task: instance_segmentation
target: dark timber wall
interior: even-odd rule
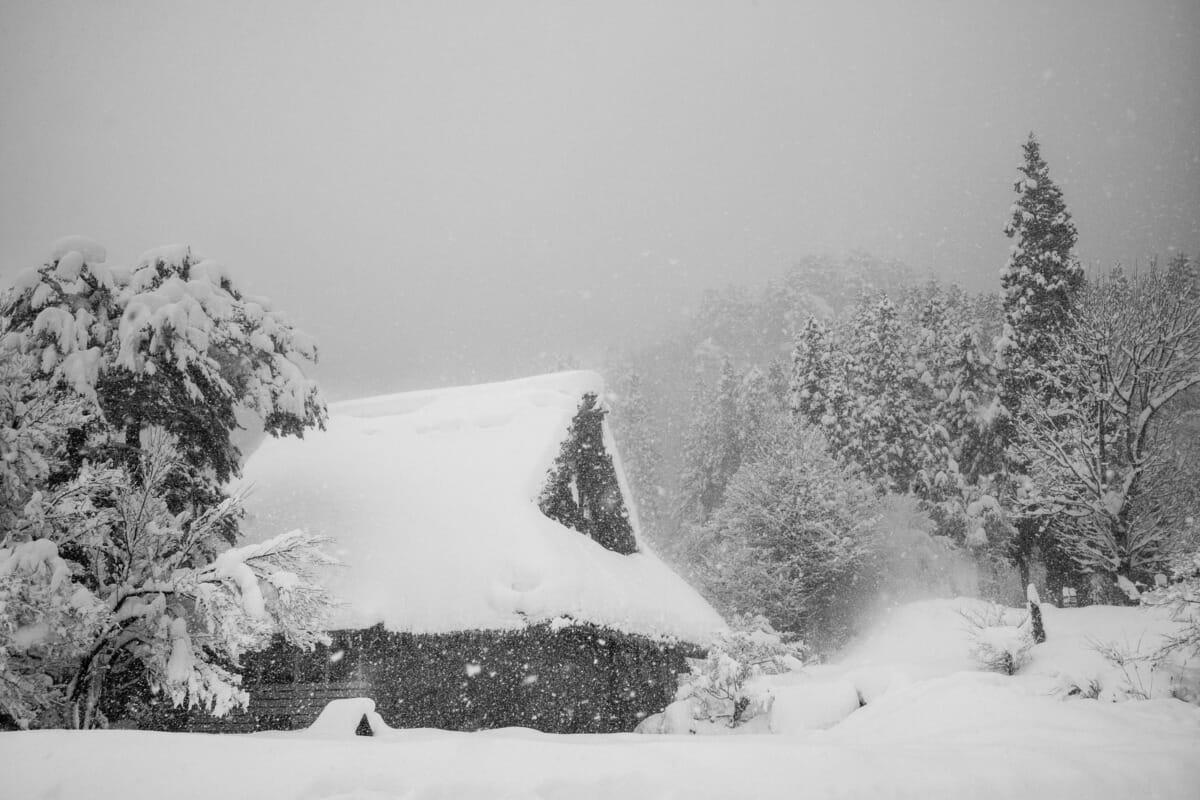
[[[518,726],[559,733],[631,731],[644,716],[661,711],[674,698],[677,674],[688,671],[684,655],[695,655],[685,647],[587,625],[574,625],[554,631],[547,623],[516,631],[476,631],[430,635],[397,634],[380,628],[334,632],[332,645],[307,654],[280,644],[246,658],[244,677],[252,699],[249,708],[221,719],[169,710],[161,705],[137,724],[160,729],[226,732],[297,729],[309,725],[330,699],[365,696],[375,700],[378,712],[389,725],[400,728],[431,727],[458,731]]]

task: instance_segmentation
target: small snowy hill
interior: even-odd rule
[[[1072,609],[1041,605],[1048,641],[1031,648],[1017,673],[1011,677],[984,671],[972,655],[974,646],[967,618],[991,606],[981,600],[962,599],[918,601],[892,609],[868,633],[849,645],[833,663],[772,679],[776,699],[771,726],[779,733],[847,725],[856,730],[880,713],[880,706],[896,703],[903,706],[917,697],[940,697],[940,686],[956,697],[973,686],[997,698],[1000,705],[1042,704],[1052,717],[1063,708],[1091,708],[1097,703],[1081,697],[1097,697],[1102,704],[1144,698],[1200,724],[1200,711],[1171,697],[1193,698],[1200,685],[1200,659],[1179,657],[1152,668],[1147,657],[1180,627],[1165,610],[1134,607],[1095,606]],[[1105,658],[1099,650],[1110,647],[1129,656],[1123,666]],[[904,725],[940,724],[930,717],[931,706]],[[958,704],[942,696],[934,706],[958,715]],[[833,702],[836,697],[857,696],[866,707]],[[1006,613],[1013,625],[1024,617],[1024,610],[1010,609]],[[1120,703],[1129,711],[1138,704]],[[1008,715],[990,717],[997,721]]]
[[[329,572],[330,588],[347,603],[335,628],[362,628],[381,622],[390,630],[418,633],[510,629],[563,616],[637,634],[675,637],[700,644],[724,624],[710,606],[639,541],[639,553],[620,555],[545,516],[535,502],[585,393],[603,394],[602,380],[592,372],[571,372],[494,384],[398,394],[334,404],[326,431],[264,442],[245,464],[242,486],[249,489],[247,530],[252,541],[298,527],[334,539],[331,550],[346,565]],[[604,444],[614,456],[619,481],[624,481],[610,436]]]
[[[257,799],[366,800],[503,797],[554,800],[619,797],[625,800],[761,798],[938,798],[1092,800],[1194,800],[1200,781],[1200,708],[1172,699],[1133,700],[1117,703],[1063,696],[1050,691],[1062,673],[1077,677],[1094,670],[1115,679],[1093,655],[1089,641],[1128,638],[1148,646],[1172,624],[1160,616],[1129,608],[1046,609],[1047,644],[1035,649],[1023,678],[976,671],[958,609],[978,602],[942,600],[901,606],[834,664],[810,669],[775,686],[782,733],[735,736],[550,735],[517,728],[470,734],[425,730],[381,730],[373,740],[352,735],[368,701],[329,714],[310,731],[233,736],[106,731],[80,733],[59,731],[0,733],[0,763],[5,764],[1,796],[75,798],[172,798],[253,797]],[[840,713],[813,726],[813,713],[840,705]],[[861,692],[868,705],[841,702]]]

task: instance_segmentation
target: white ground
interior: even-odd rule
[[[781,733],[739,736],[629,735],[554,736],[518,729],[469,734],[425,730],[391,731],[372,739],[348,735],[358,711],[332,715],[316,729],[300,733],[233,736],[106,731],[85,733],[39,732],[0,734],[0,796],[7,798],[306,798],[413,799],[422,798],[1003,798],[1099,799],[1108,798],[1196,798],[1200,792],[1200,708],[1161,696],[1178,690],[1179,671],[1133,678],[1157,699],[1113,702],[1062,697],[1062,688],[1095,678],[1111,696],[1129,696],[1129,680],[1093,652],[1089,638],[1150,646],[1169,623],[1137,609],[1046,610],[1049,643],[1035,650],[1023,676],[1012,678],[972,670],[956,601],[929,601],[900,608],[837,663],[777,682],[772,724]],[[865,708],[845,701],[851,691],[868,699]]]

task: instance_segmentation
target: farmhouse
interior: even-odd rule
[[[327,431],[264,442],[245,464],[243,487],[248,490],[246,527],[251,541],[298,527],[328,536],[342,565],[328,571],[329,586],[343,601],[330,645],[308,654],[278,646],[244,661],[250,708],[219,723],[193,718],[188,727],[219,730],[287,729],[307,725],[331,698],[372,697],[389,726],[461,729],[524,726],[555,732],[630,731],[643,716],[659,711],[672,699],[685,657],[725,624],[708,604],[645,546],[604,415],[602,382],[593,372],[570,372],[504,383],[376,397],[332,405]]]

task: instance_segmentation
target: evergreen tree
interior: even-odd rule
[[[104,265],[103,249],[75,238],[62,244],[44,267],[22,274],[0,304],[0,724],[89,727],[105,724],[101,707],[117,674],[134,675],[178,704],[200,705],[218,714],[248,702],[235,671],[241,653],[264,646],[276,632],[295,645],[310,646],[321,639],[331,601],[315,581],[314,568],[332,561],[319,550],[320,539],[296,531],[253,546],[229,549],[241,513],[236,499],[195,500],[216,494],[220,457],[236,458],[236,449],[222,440],[236,423],[200,406],[211,396],[218,410],[240,406],[263,411],[266,428],[289,433],[287,410],[320,403],[314,387],[291,361],[287,366],[265,364],[259,356],[303,335],[274,327],[282,319],[259,304],[240,305],[228,288],[213,280],[215,265],[197,266],[189,280],[156,281],[144,271],[123,274]],[[257,324],[239,327],[238,313],[257,315]],[[274,355],[301,357],[285,346]],[[186,445],[168,426],[190,437]],[[212,419],[213,430],[194,429]]]
[[[140,467],[143,432],[159,427],[172,435],[185,463],[166,488],[173,511],[208,509],[222,501],[221,486],[238,473],[241,455],[231,435],[240,427],[238,416],[253,417],[272,435],[302,435],[306,428],[323,425],[326,411],[315,382],[303,375],[302,364],[316,361],[316,345],[265,300],[242,295],[220,263],[196,258],[188,247],[168,247],[145,253],[130,272],[108,268],[100,246],[75,238],[61,242],[43,267],[26,271],[0,299],[0,335],[20,352],[37,354],[37,376],[60,396],[72,393],[94,401],[98,412],[74,430],[70,463],[79,466],[85,454],[93,461],[121,460],[136,479]]]
[[[905,356],[901,323],[895,305],[884,295],[872,302],[863,302],[853,320],[845,344],[845,384],[848,397],[848,411],[839,436],[830,442],[838,458],[858,464],[869,478],[879,481],[892,490],[907,491],[916,477],[918,429],[920,422],[914,403],[916,377]]]
[[[782,406],[776,401],[768,375],[756,365],[751,365],[743,377],[737,393],[737,420],[736,433],[739,439],[738,450],[743,456],[751,451],[770,419],[782,411]]]
[[[801,634],[818,645],[836,644],[846,634],[855,603],[868,594],[874,580],[869,558],[876,548],[875,516],[878,509],[874,489],[829,455],[819,431],[798,428],[781,414],[764,430],[756,448],[731,480],[723,503],[704,527],[698,554],[700,583],[719,608],[728,613],[762,613],[779,629]]]
[[[627,478],[636,503],[642,525],[652,537],[657,536],[662,510],[662,463],[657,430],[651,415],[644,389],[641,373],[632,369],[622,382],[623,388],[614,409],[613,427]]]
[[[1050,177],[1048,166],[1041,156],[1039,144],[1032,133],[1023,147],[1024,161],[1014,188],[1018,196],[1005,229],[1006,236],[1015,240],[1001,277],[1006,337],[1005,358],[1011,370],[1019,370],[1023,361],[1032,361],[1034,365],[1044,365],[1052,358],[1056,335],[1070,325],[1070,315],[1075,295],[1083,283],[1083,272],[1073,252],[1077,233],[1059,187]]]
[[[727,357],[723,362],[716,386],[710,392],[698,388],[693,421],[684,441],[684,467],[680,485],[678,515],[681,520],[691,522],[704,522],[720,504],[729,480],[740,465],[742,441],[739,431],[738,399],[741,380]]]
[[[603,423],[607,410],[600,405],[596,394],[588,392],[584,396],[539,498],[539,505],[544,514],[566,526],[588,536],[605,548],[626,555],[637,551],[637,543],[621,493],[612,458],[606,449]]]
[[[834,356],[831,346],[828,328],[815,318],[809,317],[799,335],[792,354],[793,366],[790,400],[792,411],[811,426],[821,426],[825,418],[832,415],[834,403],[833,390],[835,371]]]
[[[1062,366],[1057,364],[1057,347],[1063,333],[1070,329],[1074,299],[1083,282],[1083,272],[1072,251],[1078,236],[1060,189],[1052,179],[1033,133],[1023,146],[1024,160],[1014,188],[1018,196],[1004,233],[1015,240],[1002,274],[1003,330],[996,349],[1000,362],[1000,396],[1006,414],[997,418],[997,435],[1014,452],[1006,468],[1018,480],[1023,472],[1017,430],[1024,407],[1054,404]],[[1038,544],[1049,571],[1048,582],[1057,587],[1070,579],[1070,561],[1052,538],[1046,537],[1046,524],[1024,507],[1016,520],[1015,555],[1024,585],[1029,583],[1029,562]]]

